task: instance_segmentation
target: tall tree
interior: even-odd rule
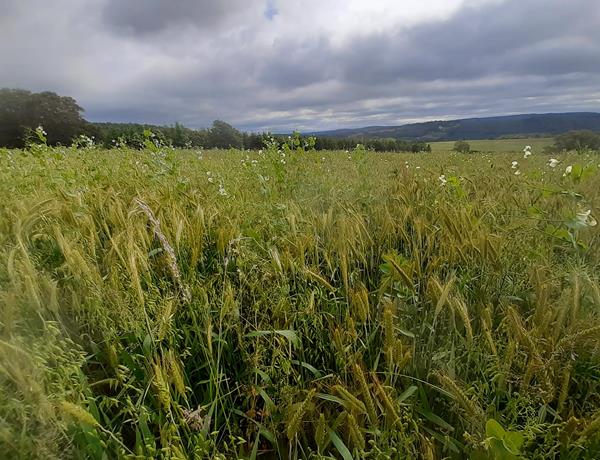
[[[11,147],[24,147],[24,139],[28,130],[32,130],[41,125],[48,132],[48,143],[53,145],[60,144],[69,145],[73,138],[82,132],[86,123],[81,114],[83,110],[73,98],[59,95],[53,92],[33,93],[25,90],[4,88],[0,90],[0,145]]]
[[[236,129],[224,121],[215,120],[209,133],[209,136],[211,147],[224,148],[228,148],[233,147],[238,148],[242,148],[242,134]]]

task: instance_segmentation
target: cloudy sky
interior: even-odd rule
[[[413,121],[519,113],[600,110],[600,0],[7,0],[0,0],[0,87],[18,87],[35,91],[48,90],[75,97],[85,109],[85,118],[95,121],[130,121],[161,124],[182,123],[191,127],[209,126],[214,119],[223,119],[242,129],[284,131],[400,124]]]

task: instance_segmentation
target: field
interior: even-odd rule
[[[310,152],[272,145],[260,152],[149,149],[145,151],[53,148],[36,146],[29,151],[0,150],[0,447],[5,458],[147,458],[384,459],[388,458],[565,459],[600,457],[600,256],[597,218],[600,201],[598,153],[556,155],[557,166],[531,141],[534,150],[528,159],[520,153],[479,153],[373,154],[360,149],[349,152]]]
[[[525,138],[523,139],[505,139],[483,140],[471,140],[467,141],[472,149],[479,152],[495,152],[493,153],[521,152],[526,145],[531,146],[534,152],[541,153],[544,148],[553,145],[553,138]],[[454,141],[442,141],[430,143],[433,153],[452,151],[454,145]]]

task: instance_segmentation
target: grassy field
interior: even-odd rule
[[[560,154],[554,168],[531,141],[534,154],[525,160],[522,154],[391,154],[285,151],[271,147],[262,152],[68,149],[39,146],[28,152],[0,150],[0,450],[6,458],[173,458],[274,458],[572,459],[600,457],[600,254],[596,221],[600,204],[599,154]]]
[[[483,152],[521,152],[526,145],[531,146],[533,151],[540,154],[544,148],[553,145],[553,138],[526,138],[524,139],[506,139],[484,140],[469,140],[468,142],[472,150]],[[433,153],[452,151],[454,145],[454,141],[443,141],[439,142],[434,142],[430,143]]]

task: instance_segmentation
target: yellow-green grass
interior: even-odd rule
[[[520,152],[528,145],[532,147],[532,151],[536,153],[541,153],[544,148],[553,145],[553,138],[521,138],[519,139],[503,139],[481,140],[467,140],[472,150],[483,152]],[[455,141],[442,141],[430,143],[433,152],[445,152],[452,151],[454,146]]]
[[[6,458],[379,458],[598,458],[600,414],[600,297],[598,227],[593,225],[600,206],[598,154],[558,154],[555,168],[536,152],[527,159],[507,153],[461,155],[452,153],[404,154],[280,151],[274,146],[261,152],[75,149],[35,147],[29,152],[0,150],[0,453]]]

